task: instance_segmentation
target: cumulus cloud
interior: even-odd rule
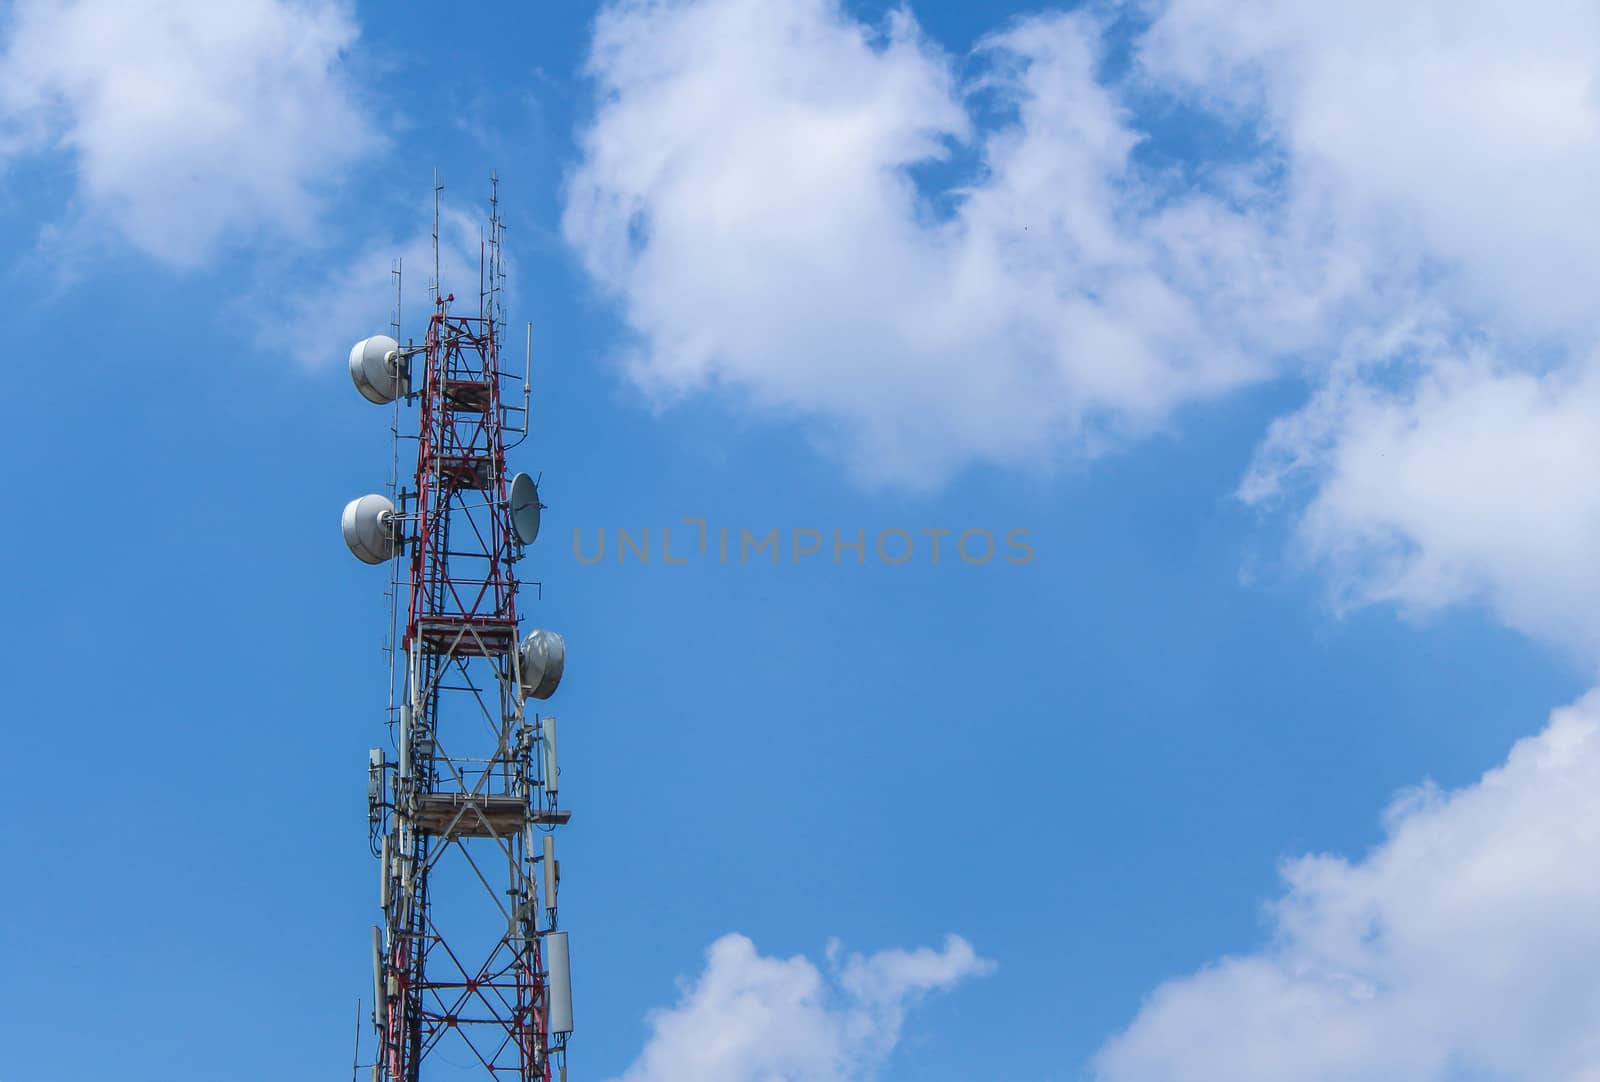
[[[698,979],[683,986],[678,1004],[653,1012],[648,1019],[650,1035],[643,1051],[616,1082],[747,1082],[782,1079],[786,1082],[860,1082],[874,1078],[899,1041],[907,1009],[930,992],[947,990],[967,979],[993,972],[994,964],[983,959],[961,937],[948,936],[942,949],[894,950],[843,957],[837,943],[829,945],[827,974],[803,956],[781,959],[762,956],[748,938],[731,933],[708,949],[705,969]]]
[[[1081,13],[1019,21],[981,43],[968,81],[902,10],[877,29],[861,24],[831,0],[776,2],[635,0],[608,7],[599,17],[590,67],[601,102],[567,191],[564,232],[592,276],[617,299],[637,339],[629,370],[642,387],[664,396],[718,386],[770,412],[809,419],[861,476],[928,486],[969,461],[1036,462],[1152,430],[1183,403],[1211,398],[1271,373],[1278,357],[1314,340],[1327,304],[1351,291],[1355,274],[1280,237],[1272,203],[1245,172],[1181,183],[1138,166],[1133,152],[1142,139],[1123,104],[1095,75],[1103,56],[1098,24]],[[932,182],[938,168],[961,179]]]
[[[1170,0],[1138,46],[1146,79],[1243,120],[1287,159],[1288,185],[1323,185],[1343,218],[1401,237],[1428,266],[1428,288],[1457,302],[1469,319],[1499,323],[1538,335],[1598,328],[1592,283],[1600,269],[1600,222],[1591,209],[1600,171],[1600,6],[1578,0],[1548,0],[1515,6],[1454,0],[1415,0],[1400,9],[1384,0],[1352,0],[1337,4],[1288,4],[1259,0]]]
[[[1557,0],[1520,8],[1423,0],[1400,17],[1378,0],[1323,6],[1170,0],[1135,41],[1132,75],[1107,83],[1100,25],[1084,14],[1023,19],[981,41],[963,71],[903,13],[869,27],[829,0],[780,5],[712,0],[626,0],[599,16],[590,67],[600,101],[567,192],[566,237],[635,331],[629,372],[659,397],[719,388],[775,415],[802,418],[860,477],[930,487],[968,462],[1031,463],[1097,450],[1159,427],[1179,407],[1291,369],[1310,378],[1312,402],[1274,427],[1241,491],[1248,500],[1289,495],[1307,558],[1333,571],[1341,603],[1397,602],[1415,611],[1480,600],[1517,627],[1600,659],[1600,645],[1577,625],[1593,594],[1578,552],[1600,550],[1600,526],[1585,495],[1600,479],[1579,445],[1551,446],[1547,425],[1581,430],[1600,327],[1589,284],[1600,277],[1600,220],[1587,209],[1600,169],[1600,7]],[[1140,114],[1151,101],[1219,114],[1243,133],[1233,165],[1140,166]],[[1374,444],[1383,418],[1405,426],[1404,447]],[[1446,347],[1389,331],[1422,325]]]
[[[1298,514],[1301,553],[1331,574],[1342,603],[1393,602],[1415,612],[1480,601],[1511,625],[1600,665],[1600,639],[1587,616],[1600,596],[1586,553],[1600,550],[1599,473],[1591,433],[1600,422],[1595,366],[1600,337],[1591,284],[1600,277],[1600,220],[1589,211],[1600,169],[1600,7],[1557,0],[1518,8],[1427,0],[1397,11],[1373,0],[1330,6],[1172,0],[1138,45],[1143,77],[1250,123],[1285,163],[1284,186],[1317,196],[1350,233],[1384,234],[1390,265],[1408,268],[1382,317],[1388,327],[1360,323],[1335,327],[1338,357],[1304,409],[1274,424],[1240,491],[1245,500],[1261,504],[1281,495]]]
[[[567,193],[565,236],[636,332],[630,374],[661,397],[716,388],[813,425],[860,474],[925,485],[972,461],[1015,463],[1095,450],[1162,425],[1175,409],[1289,370],[1307,377],[1307,404],[1272,425],[1238,491],[1249,504],[1288,508],[1301,553],[1331,576],[1340,604],[1392,603],[1414,612],[1477,601],[1510,625],[1600,664],[1592,613],[1600,601],[1600,315],[1592,296],[1600,255],[1600,6],[1568,0],[1516,6],[1449,0],[1324,4],[1175,0],[1150,4],[1129,75],[1107,82],[1100,26],[1083,14],[1021,20],[987,38],[962,66],[923,37],[907,13],[870,28],[827,0],[771,5],[714,0],[624,0],[600,16],[590,68],[600,99]],[[1532,1078],[1597,1082],[1600,937],[1585,920],[1599,896],[1600,692],[1563,711],[1478,784],[1450,795],[1425,787],[1394,804],[1386,842],[1358,862],[1321,855],[1289,863],[1268,946],[1163,986],[1095,1061],[1102,1082]],[[1221,118],[1233,161],[1150,167],[1138,110],[1151,102]]]
[[[1141,76],[1252,125],[1284,163],[1284,186],[1317,196],[1350,231],[1383,236],[1401,283],[1379,321],[1336,326],[1337,346],[1304,407],[1273,423],[1238,491],[1249,504],[1290,508],[1299,552],[1330,576],[1340,604],[1391,603],[1417,613],[1477,601],[1506,623],[1596,665],[1600,652],[1592,615],[1600,590],[1591,555],[1600,548],[1600,332],[1588,284],[1600,273],[1595,217],[1586,210],[1600,166],[1600,8],[1560,2],[1525,5],[1514,14],[1493,4],[1245,5],[1171,0],[1139,46]],[[1589,1021],[1600,1002],[1592,974],[1600,940],[1583,918],[1600,893],[1591,858],[1600,842],[1593,802],[1600,771],[1600,691],[1563,710],[1478,784],[1449,795],[1424,787],[1391,808],[1387,841],[1360,861],[1312,856],[1286,865],[1286,893],[1270,906],[1270,945],[1158,988],[1128,1030],[1104,1046],[1095,1066],[1101,1082],[1299,1079],[1317,1082],[1534,1078],[1565,1082],[1600,1080],[1600,1044]]]
[[[1338,597],[1345,604],[1391,602],[1424,613],[1465,601],[1481,601],[1505,623],[1569,652],[1586,664],[1600,663],[1600,633],[1592,616],[1600,604],[1600,476],[1600,356],[1539,373],[1507,364],[1467,345],[1459,351],[1432,352],[1394,385],[1363,377],[1340,377],[1318,392],[1307,408],[1274,423],[1240,492],[1259,504],[1307,491],[1296,534],[1308,559],[1329,573]]]
[[[1506,762],[1473,785],[1449,794],[1427,786],[1401,796],[1389,811],[1386,840],[1360,861],[1313,855],[1285,866],[1286,892],[1269,907],[1273,941],[1259,953],[1224,959],[1198,974],[1166,984],[1151,995],[1132,1025],[1102,1048],[1094,1067],[1098,1082],[1344,1082],[1539,1079],[1548,1082],[1591,1082],[1600,1077],[1600,1035],[1591,1023],[1600,1007],[1600,929],[1592,919],[1600,888],[1600,691],[1554,713],[1543,733],[1517,743]]]
[[[137,248],[177,267],[201,263],[225,235],[271,229],[303,236],[315,222],[321,188],[381,143],[352,93],[342,60],[357,38],[358,27],[341,4],[310,0],[186,0],[158,5],[131,5],[110,0],[24,0],[10,7],[0,26],[0,160],[56,150],[70,155],[77,165],[74,220],[119,233]]]

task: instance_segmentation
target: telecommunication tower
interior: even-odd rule
[[[538,533],[542,506],[535,480],[524,473],[508,475],[506,455],[530,430],[531,326],[523,373],[503,368],[504,230],[493,178],[488,226],[481,242],[478,309],[466,315],[439,279],[438,179],[435,184],[433,304],[422,343],[400,345],[399,264],[393,335],[365,338],[349,352],[350,377],[366,400],[392,407],[393,463],[387,494],[362,495],[344,508],[341,531],[352,553],[365,563],[390,565],[388,742],[370,752],[367,785],[371,849],[379,864],[381,922],[372,928],[373,1022],[379,1038],[372,1082],[415,1082],[427,1074],[566,1082],[566,1043],[573,1028],[567,933],[557,927],[559,872],[552,835],[571,815],[560,806],[555,718],[532,709],[556,690],[564,669],[564,639],[540,629],[521,637],[518,620],[519,566]],[[415,442],[415,474],[400,485],[402,447]]]

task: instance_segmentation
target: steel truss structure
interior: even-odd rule
[[[493,188],[488,231],[484,239],[477,315],[462,315],[435,278],[424,344],[397,349],[396,446],[416,440],[414,481],[397,492],[391,586],[389,749],[372,750],[367,789],[372,848],[380,863],[382,924],[373,926],[374,1020],[380,1043],[372,1082],[417,1082],[430,1060],[429,1076],[469,1074],[504,1080],[563,1080],[571,1012],[565,933],[558,930],[553,832],[571,817],[558,803],[554,719],[535,712],[519,639],[517,567],[529,538],[519,534],[509,497],[506,437],[527,435],[529,368],[513,374],[502,367],[503,226]],[[416,406],[416,437],[401,432],[402,405]]]

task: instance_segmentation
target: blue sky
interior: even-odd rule
[[[446,186],[446,273],[464,277],[491,170],[498,170],[513,262],[511,323],[534,323],[536,429],[515,464],[545,477],[533,623],[563,632],[572,657],[558,698],[564,762],[563,924],[574,937],[574,1080],[1584,1079],[1600,1060],[1586,1032],[1600,942],[1577,918],[1600,892],[1589,830],[1600,772],[1594,612],[1596,345],[1589,179],[1600,169],[1593,12],[1551,2],[1509,28],[1494,13],[1429,3],[1395,26],[1377,3],[1238,14],[1200,0],[1066,13],[1033,5],[646,3],[487,8],[443,29],[435,9],[254,2],[128,21],[109,5],[20,3],[0,12],[0,212],[12,358],[0,419],[11,475],[3,661],[12,751],[0,760],[7,888],[0,903],[0,1078],[196,1080],[343,1077],[377,895],[364,833],[364,763],[384,706],[383,583],[339,544],[339,508],[387,477],[386,420],[348,384],[348,345],[386,327],[393,257],[408,260],[408,333],[418,333],[433,168]],[[735,531],[914,532],[912,560],[758,562],[580,563],[573,532],[691,530],[685,516]],[[931,561],[918,530],[1028,530],[1029,563]]]

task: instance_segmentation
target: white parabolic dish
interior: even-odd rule
[[[396,546],[396,525],[394,504],[384,495],[370,494],[350,501],[343,511],[341,522],[342,533],[346,544],[357,558],[368,564],[380,564],[394,556]]]
[[[548,699],[556,689],[564,672],[564,639],[559,633],[543,630],[534,630],[527,635],[520,646],[521,679],[525,697]]]
[[[382,404],[394,401],[400,394],[398,342],[389,336],[379,335],[362,340],[352,347],[349,357],[350,375],[360,393],[371,402]]]

